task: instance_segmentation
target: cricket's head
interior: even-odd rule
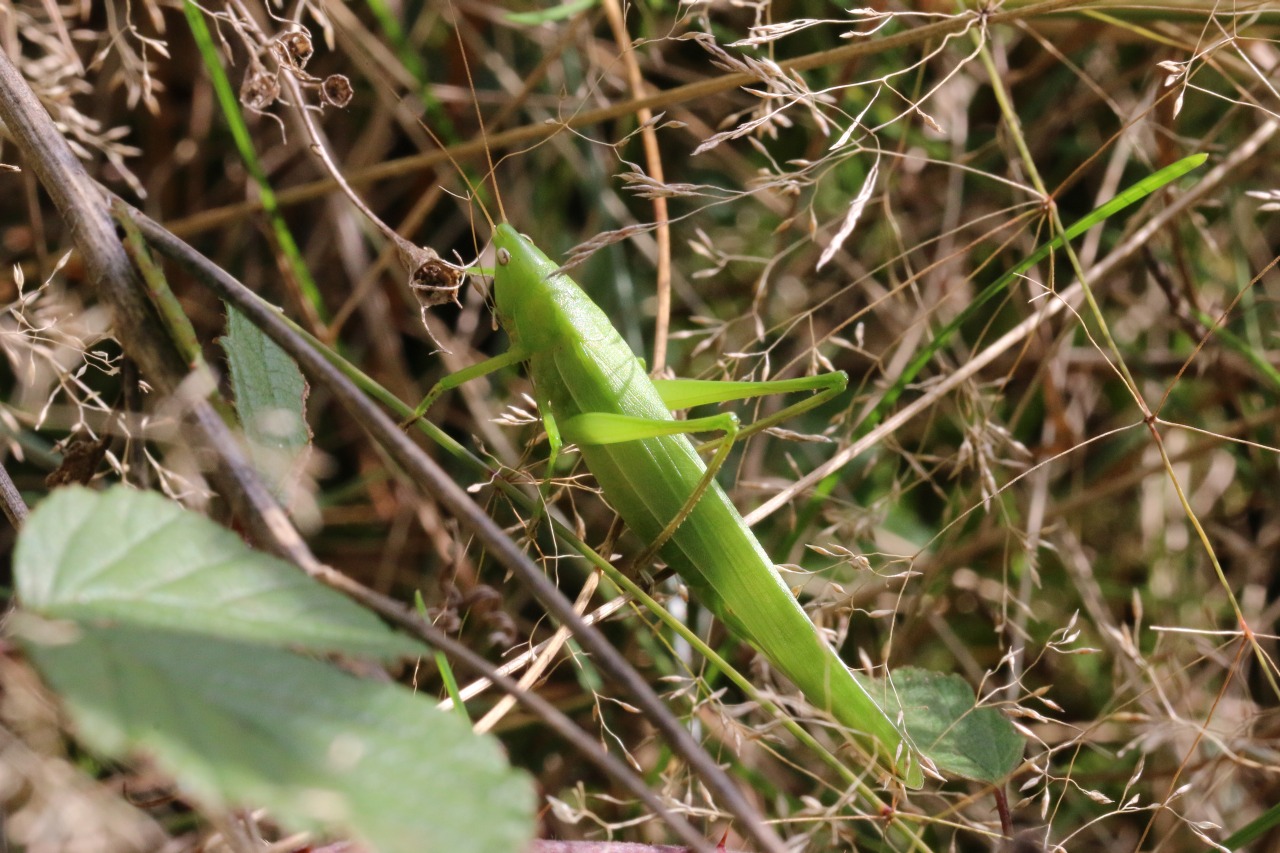
[[[535,335],[550,321],[543,315],[554,301],[551,292],[561,276],[557,275],[558,266],[528,239],[507,223],[500,223],[493,231],[493,244],[495,253],[494,280],[494,302],[499,321],[513,338]]]

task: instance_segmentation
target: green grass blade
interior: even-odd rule
[[[1229,350],[1236,353],[1248,361],[1250,365],[1270,383],[1274,389],[1280,390],[1280,371],[1274,366],[1248,341],[1221,325],[1220,321],[1201,311],[1195,311],[1195,317],[1211,334],[1223,342]]]
[[[188,365],[193,367],[204,364],[202,351],[195,329],[169,285],[163,271],[152,259],[144,238],[131,218],[122,212],[124,203],[116,199],[112,204],[113,215],[124,234],[125,248],[141,275],[148,295],[171,339]]]
[[[1280,824],[1280,803],[1273,806],[1261,815],[1223,841],[1222,846],[1231,850],[1238,850],[1258,839],[1266,833]]]
[[[434,658],[447,692],[452,702],[453,709],[465,720],[471,722],[455,676],[447,658],[443,652],[435,651]],[[426,606],[420,590],[414,590],[414,597],[415,610],[424,621],[430,621]]]

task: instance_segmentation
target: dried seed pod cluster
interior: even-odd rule
[[[349,78],[341,74],[334,74],[321,78],[310,74],[304,69],[314,54],[314,46],[309,32],[304,28],[297,28],[277,36],[268,43],[264,53],[273,58],[274,71],[257,57],[253,59],[241,85],[240,100],[244,106],[256,112],[263,112],[279,99],[282,89],[279,75],[283,72],[291,73],[303,89],[317,92],[321,103],[338,108],[345,108],[355,96]]]

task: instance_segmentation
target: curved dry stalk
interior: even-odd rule
[[[655,284],[657,305],[656,310],[654,339],[650,371],[653,376],[661,375],[666,365],[666,353],[669,334],[671,303],[671,236],[667,198],[660,194],[651,198],[656,228],[657,258]],[[619,0],[604,0],[603,6],[624,65],[628,85],[635,99],[643,98],[644,84],[626,26]],[[641,138],[651,181],[659,185],[665,184],[665,176],[653,121],[653,108],[645,107],[636,111],[636,116],[641,126]]]

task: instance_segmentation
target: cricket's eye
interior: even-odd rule
[[[499,265],[504,266],[508,265],[511,259],[510,251],[504,248],[499,248],[496,253],[496,258]]]

